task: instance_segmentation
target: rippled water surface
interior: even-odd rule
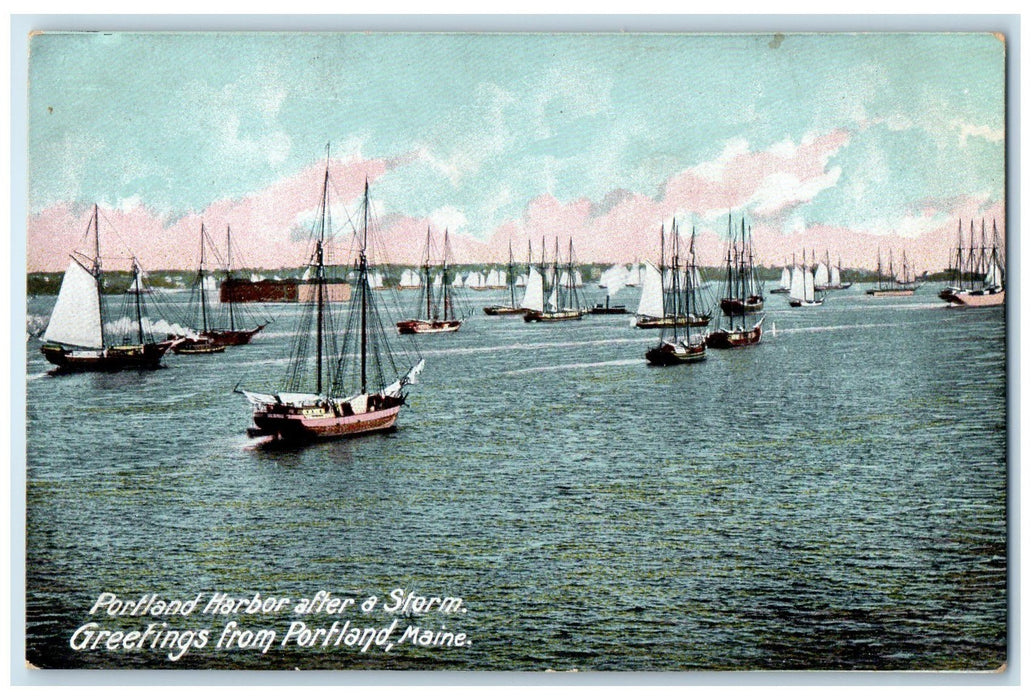
[[[656,334],[630,328],[628,316],[589,316],[579,323],[543,325],[477,314],[458,333],[419,340],[426,366],[394,433],[287,450],[265,450],[246,437],[250,407],[233,389],[273,390],[284,373],[298,307],[273,305],[276,322],[250,344],[215,356],[169,356],[162,371],[50,376],[35,339],[28,342],[27,644],[29,659],[38,666],[631,670],[754,669],[995,669],[1006,661],[1006,395],[1004,315],[1002,309],[947,310],[927,287],[910,299],[871,299],[857,289],[835,294],[823,308],[789,309],[783,296],[768,299],[767,334],[757,348],[710,352],[704,364],[660,369],[648,367],[642,356]],[[320,589],[359,598],[396,589],[463,597],[466,614],[410,616],[401,622],[465,632],[473,642],[465,648],[326,649],[192,650],[176,663],[157,652],[72,651],[68,641],[102,590],[132,599],[151,592],[170,598],[217,592],[308,597]],[[292,617],[244,618],[241,622],[285,628]],[[29,315],[48,315],[53,297],[29,300]],[[470,294],[477,307],[500,300],[501,293]],[[226,619],[196,618],[190,624],[222,628]],[[386,624],[392,616],[373,615],[355,622]],[[122,619],[120,629],[137,629],[142,621]]]

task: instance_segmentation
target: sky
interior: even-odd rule
[[[201,222],[214,233],[231,226],[239,258],[251,267],[293,267],[302,264],[329,148],[334,222],[339,225],[339,255],[347,258],[345,226],[368,179],[378,226],[377,239],[390,263],[418,261],[428,226],[439,236],[447,227],[459,263],[506,260],[510,241],[518,258],[572,238],[579,262],[626,262],[657,258],[659,230],[677,220],[682,234],[696,228],[701,262],[715,264],[724,254],[729,213],[751,225],[759,263],[778,266],[804,250],[841,259],[846,267],[875,268],[877,250],[905,252],[920,270],[944,269],[961,220],[1005,231],[1005,44],[992,34],[519,34],[45,33],[31,38],[29,71],[29,167],[28,270],[61,270],[81,242],[93,203],[101,207],[101,233],[113,268],[130,249],[147,269],[195,268]]]

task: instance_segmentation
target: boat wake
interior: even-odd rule
[[[530,367],[499,373],[504,376],[547,371],[558,371],[574,369],[579,369],[610,366],[623,366],[644,364],[643,360],[635,358],[633,359],[628,359],[608,361],[581,363],[574,363],[559,365]]]
[[[535,350],[546,348],[560,348],[628,344],[641,345],[642,341],[640,337],[637,338],[615,338],[584,341],[551,342],[531,343],[516,343],[505,345],[482,347],[450,348],[433,350],[421,349],[421,354],[425,356],[436,355],[479,354],[485,351],[495,352],[500,351]]]
[[[859,324],[845,324],[825,326],[812,326],[784,329],[777,329],[778,334],[810,333],[840,331],[845,330],[852,330],[864,328],[885,328],[896,327],[904,325],[927,325],[932,322],[926,321],[916,321],[881,323]],[[935,319],[933,323],[940,323],[942,319]]]

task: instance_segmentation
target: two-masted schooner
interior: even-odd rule
[[[208,274],[206,267],[206,247],[215,248],[202,221],[200,232],[200,252],[199,265],[190,299],[191,315],[190,324],[195,330],[195,334],[180,339],[171,347],[175,354],[207,354],[223,352],[227,346],[237,346],[249,343],[253,336],[262,330],[267,324],[257,324],[252,329],[237,328],[239,312],[235,307],[235,301],[231,295],[223,305],[221,316],[227,317],[216,320],[209,304],[208,293],[214,281]],[[232,280],[231,261],[232,257],[231,230],[227,225],[226,240],[227,256],[224,273],[224,284]]]
[[[489,306],[483,307],[483,312],[487,315],[495,316],[502,315],[515,315],[524,313],[524,309],[516,304],[516,288],[518,280],[515,269],[515,265],[511,242],[511,239],[509,242],[509,252],[508,263],[506,273],[506,288],[508,292],[508,304],[494,304]]]
[[[433,244],[430,230],[427,228],[426,245],[417,313],[415,318],[403,320],[396,323],[399,334],[432,334],[458,331],[462,324],[462,320],[456,316],[452,274],[453,270],[449,268],[450,248],[447,229],[445,230],[443,251],[437,279],[433,277],[436,266],[433,261]]]
[[[361,230],[356,232],[358,253],[355,263],[354,290],[344,328],[339,334],[334,324],[326,286],[325,243],[328,232],[329,161],[328,156],[318,217],[313,229],[314,249],[309,262],[310,279],[314,286],[299,328],[283,389],[272,394],[238,390],[251,402],[254,425],[247,432],[252,437],[267,436],[276,440],[299,441],[354,436],[392,429],[406,398],[405,388],[414,381],[425,365],[422,358],[402,374],[389,349],[383,323],[373,299],[367,253],[369,242],[369,187],[366,181],[362,203]]]
[[[42,353],[49,362],[64,371],[108,371],[126,369],[152,369],[158,367],[163,356],[174,341],[168,340],[156,342],[145,325],[145,294],[139,262],[133,256],[130,266],[132,281],[126,294],[122,317],[129,322],[123,323],[116,342],[113,332],[105,327],[110,314],[104,292],[99,226],[99,209],[95,204],[87,228],[87,236],[93,239],[92,253],[73,252],[59,292],[58,298],[43,337]]]

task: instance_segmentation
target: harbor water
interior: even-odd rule
[[[51,375],[35,337],[27,340],[27,657],[44,668],[433,669],[456,670],[995,670],[1007,661],[1007,493],[1006,332],[1004,309],[948,309],[927,285],[910,298],[874,299],[857,287],[832,294],[823,307],[790,309],[785,297],[767,296],[764,338],[759,346],[709,353],[703,364],[650,368],[643,355],[659,334],[630,327],[631,316],[586,316],[579,322],[528,325],[519,317],[486,317],[478,307],[503,302],[504,292],[467,292],[476,312],[457,333],[417,339],[426,369],[411,391],[395,432],[296,448],[266,447],[247,437],[251,409],[235,387],[261,392],[280,388],[300,311],[296,305],[271,305],[275,321],[249,344],[209,356],[168,355],[159,371]],[[361,627],[410,626],[465,635],[466,645],[282,646],[296,612],[117,616],[91,610],[105,591],[123,600],[280,597],[311,599],[319,590],[360,602],[374,595],[382,602],[374,612],[304,616],[312,629],[346,621]],[[139,631],[156,622],[174,630],[210,628],[210,640],[172,660],[166,649],[79,645],[75,632],[91,621],[108,630]],[[462,611],[388,612],[381,604],[395,591],[461,599]],[[269,649],[215,646],[230,619],[244,628],[276,630]],[[54,297],[30,298],[29,318],[49,315]],[[378,292],[388,319],[401,319],[393,292]],[[414,292],[402,292],[403,307],[414,306]]]

